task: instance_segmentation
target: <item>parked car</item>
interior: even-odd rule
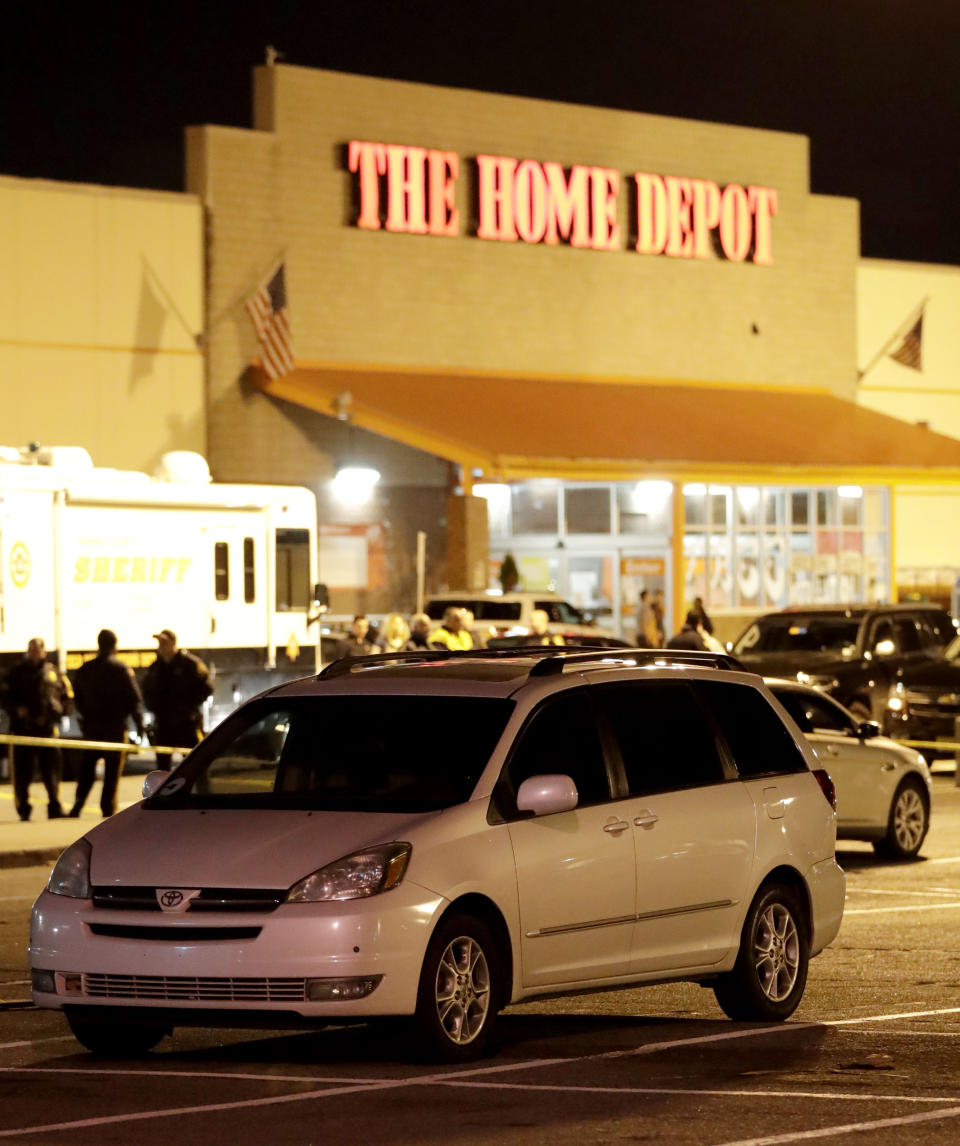
[[[516,591],[511,593],[466,591],[435,594],[426,602],[425,611],[429,617],[439,624],[447,607],[466,608],[473,614],[478,629],[485,630],[491,636],[517,636],[532,632],[532,612],[543,609],[548,615],[548,631],[566,636],[585,635],[611,635],[609,630],[597,625],[593,616],[577,608],[557,595],[548,592]]]
[[[925,746],[922,753],[929,759],[956,753],[951,744],[957,742],[957,723],[960,718],[960,636],[948,646],[942,658],[927,658],[902,665],[888,691],[886,707],[882,717],[883,728],[887,734],[901,739],[934,742],[949,742],[944,748]]]
[[[804,992],[809,960],[837,935],[844,905],[844,875],[836,863],[834,795],[830,778],[762,683],[724,655],[636,650],[567,651],[545,648],[532,653],[401,654],[336,662],[317,676],[277,688],[239,707],[171,772],[152,773],[144,783],[145,800],[98,825],[62,854],[34,908],[29,952],[36,1005],[63,1011],[76,1037],[94,1053],[140,1053],[178,1025],[296,1026],[380,1016],[408,1016],[431,1056],[456,1063],[486,1051],[501,1007],[540,996],[671,980],[709,983],[726,1013],[736,1020],[786,1020]]]
[[[812,684],[836,699],[861,720],[882,720],[890,693],[903,672],[941,658],[945,649],[958,633],[954,621],[943,609],[929,604],[878,606],[854,605],[795,607],[758,617],[732,645],[732,652],[745,667],[769,676],[797,679],[801,683]]]
[[[870,841],[879,855],[900,861],[917,857],[929,828],[933,789],[928,764],[920,753],[884,737],[878,724],[860,721],[855,715],[816,689],[790,681],[766,679],[768,687],[807,738],[822,765],[828,770],[836,786],[838,838]]]

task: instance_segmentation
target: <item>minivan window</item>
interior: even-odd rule
[[[514,701],[487,697],[366,695],[265,698],[240,708],[200,744],[147,805],[150,809],[251,807],[318,810],[404,812],[436,810],[468,800],[514,708]],[[427,730],[434,750],[425,750],[422,737],[410,733],[411,729]]]
[[[833,652],[843,656],[851,656],[855,651],[860,622],[857,618],[790,615],[761,619],[751,625],[737,641],[733,649],[734,654],[760,653]]]
[[[618,743],[630,795],[641,795],[721,783],[725,778],[712,727],[696,696],[685,681],[643,681],[600,686],[594,694],[606,716]]]
[[[535,775],[550,774],[563,774],[571,776],[578,791],[578,807],[610,800],[610,788],[605,761],[592,712],[584,691],[574,690],[545,703],[533,716],[522,732],[519,742],[503,772],[495,793],[494,803],[499,815],[506,819],[517,818],[516,794],[523,781]]]
[[[786,726],[762,694],[754,688],[727,682],[700,680],[695,686],[713,714],[725,737],[740,776],[747,779],[758,776],[793,773],[807,770],[806,761]]]

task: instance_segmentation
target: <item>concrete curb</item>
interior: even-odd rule
[[[61,847],[51,847],[5,852],[0,852],[0,869],[53,865],[68,844]]]

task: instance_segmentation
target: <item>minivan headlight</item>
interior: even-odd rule
[[[292,887],[287,896],[287,902],[310,902],[341,901],[372,896],[396,887],[404,876],[412,850],[411,844],[404,842],[394,842],[343,857],[307,876]]]
[[[47,889],[50,893],[81,899],[91,899],[90,870],[91,846],[85,838],[81,838],[69,847],[61,854],[54,867],[48,880]]]

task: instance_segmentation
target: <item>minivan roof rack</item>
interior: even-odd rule
[[[688,650],[637,648],[594,648],[529,645],[502,649],[484,649],[463,651],[419,650],[341,658],[325,666],[316,678],[325,680],[348,675],[354,670],[444,660],[475,659],[489,660],[537,658],[529,673],[531,677],[561,674],[567,665],[587,665],[591,663],[601,666],[679,664],[747,672],[739,661],[729,654]]]
[[[620,665],[660,665],[681,664],[737,671],[747,671],[737,659],[729,654],[695,650],[637,648],[629,649],[597,649],[573,652],[555,647],[548,650],[549,655],[541,660],[531,668],[529,676],[543,676],[560,674],[568,664],[585,665],[592,662],[613,667]]]

